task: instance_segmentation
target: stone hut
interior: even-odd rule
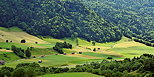
[[[4,65],[5,63],[5,61],[0,61],[0,65]]]
[[[66,53],[63,54],[66,55]]]
[[[40,60],[39,59],[38,63],[42,63],[44,61]]]
[[[72,52],[72,54],[75,54],[75,52]]]

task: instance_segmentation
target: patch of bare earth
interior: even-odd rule
[[[7,52],[14,52],[12,50],[0,49],[0,51]]]

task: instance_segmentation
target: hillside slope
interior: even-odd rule
[[[128,37],[134,37],[140,39],[139,41],[144,42],[144,41],[154,43],[154,11],[154,1],[152,0],[119,0],[86,0],[80,0],[87,6],[88,6],[95,11],[95,12],[108,21],[119,27],[120,31],[122,31],[123,35],[127,36]]]
[[[20,43],[22,39],[23,41],[23,39],[26,40],[26,43],[33,43],[37,42],[41,44],[47,44],[48,42],[42,40],[34,36],[27,33],[16,27],[8,28],[10,29],[2,28],[1,26],[0,33],[0,42],[5,42],[6,40],[11,41],[14,43]],[[17,28],[15,30],[11,28]]]
[[[120,40],[122,35],[118,28],[113,25],[109,22],[108,22],[95,13],[93,10],[91,10],[80,2],[81,1],[75,0],[21,0],[23,1],[17,0],[0,0],[0,26],[6,27],[10,27],[15,25],[19,27],[25,31],[31,34],[36,35],[40,35],[45,36],[49,35],[56,38],[73,37],[78,37],[83,38],[89,41],[91,40],[99,42],[104,42],[115,41]]]

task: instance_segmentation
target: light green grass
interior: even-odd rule
[[[135,47],[121,48],[114,48],[108,50],[113,51],[114,51],[118,53],[120,53],[124,56],[126,57],[130,57],[130,58],[135,56],[139,56],[145,53],[152,54],[154,54],[154,47],[144,46],[133,46]]]
[[[14,46],[19,47],[23,49],[27,49],[27,47],[31,47],[40,48],[51,48],[55,45],[51,44],[41,44],[27,43],[12,43],[0,42],[0,47],[4,48],[2,49],[11,48],[12,45],[16,45]]]
[[[56,51],[55,51],[51,48],[35,48],[31,50],[31,54],[36,56],[45,55],[49,55],[57,53]]]
[[[0,30],[8,32],[22,32],[24,31],[19,28],[17,27],[12,27],[8,28],[0,27]]]
[[[47,65],[48,63],[48,66],[60,66],[66,64],[70,65],[75,64],[81,64],[89,62],[94,61],[94,59],[90,59],[81,57],[75,57],[64,55],[53,55],[49,56],[43,58],[39,58],[43,60],[49,60],[46,62],[42,63],[42,65]]]
[[[67,49],[63,48],[63,52],[70,54],[73,52],[77,52],[70,49]]]
[[[51,47],[55,46],[55,44],[32,44],[36,46],[40,46],[48,48],[53,48]]]
[[[15,67],[17,64],[22,63],[27,63],[27,62],[29,63],[36,62],[37,64],[38,60],[42,60],[44,62],[39,64],[42,66],[58,66],[56,67],[63,66],[72,65],[81,64],[88,63],[94,61],[101,61],[101,59],[91,59],[79,57],[73,57],[65,55],[49,55],[47,56],[46,56],[42,58],[41,57],[29,59],[24,59],[11,62],[5,64],[4,66],[6,66]]]
[[[104,77],[102,76],[101,76],[89,73],[85,72],[76,72],[72,73],[67,73],[53,74],[49,74],[41,76],[38,77]]]
[[[0,56],[0,60],[6,60],[4,61],[9,62],[20,59],[18,56],[17,56],[12,52],[5,52],[3,53],[1,53]],[[4,54],[4,53],[8,56],[6,57],[5,58],[3,54]]]
[[[11,46],[14,45],[17,47],[22,47],[20,48],[27,49],[25,48],[30,47],[24,44],[18,43],[12,43],[0,42],[0,47],[4,48],[2,49],[9,48],[11,49]]]
[[[98,57],[106,59],[108,57],[112,57],[114,59],[121,59],[123,57],[119,57],[112,55],[108,55],[99,53],[89,52],[83,52],[83,55],[93,56],[94,57]]]
[[[0,51],[0,54],[4,54],[9,53],[11,52]]]
[[[57,39],[51,38],[44,38],[43,40],[48,42],[54,45],[57,43],[55,42],[64,42],[64,40]]]

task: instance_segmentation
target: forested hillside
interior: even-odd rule
[[[86,39],[89,41],[92,40],[92,41],[103,42],[115,41],[120,40],[122,35],[121,32],[122,31],[119,31],[117,27],[109,22],[106,21],[98,15],[92,10],[91,10],[80,2],[81,1],[75,0],[77,1],[73,0],[0,0],[0,26],[6,27],[17,26],[22,29],[26,31],[31,34],[36,35],[48,36],[47,35],[57,38],[72,37],[78,37]]]
[[[81,1],[92,9],[102,17],[106,20],[112,23],[116,26],[118,26],[121,31],[122,31],[125,36],[129,37],[133,37],[138,38],[137,40],[142,42],[147,41],[153,43],[154,43],[154,1],[152,0],[81,0]]]

